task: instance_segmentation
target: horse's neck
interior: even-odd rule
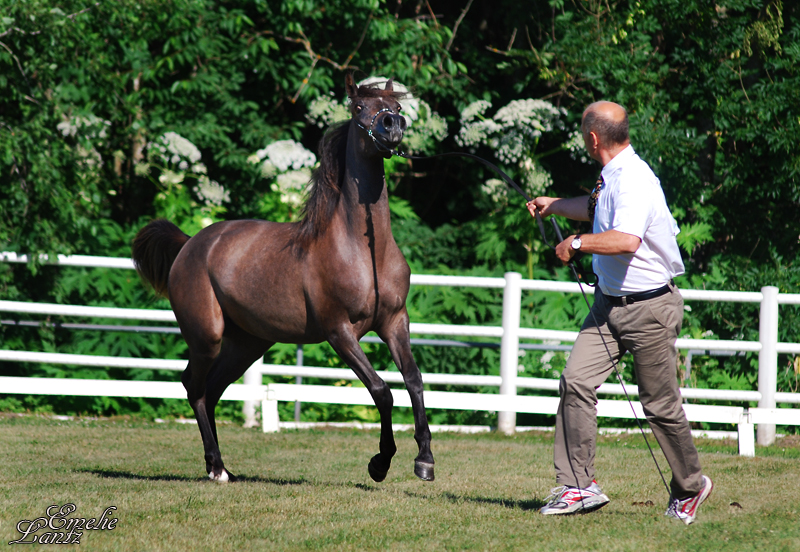
[[[344,177],[341,207],[343,216],[347,217],[348,225],[355,234],[363,236],[366,232],[373,232],[377,242],[391,238],[388,200],[383,162],[381,157],[365,157],[358,155],[357,147],[353,146],[348,144],[347,160]],[[372,147],[371,143],[366,147]]]

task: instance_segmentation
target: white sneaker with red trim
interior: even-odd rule
[[[609,498],[602,491],[595,480],[589,487],[583,489],[576,487],[563,486],[552,489],[548,504],[540,509],[540,513],[546,515],[560,515],[578,513],[587,513],[598,509],[609,503]]]
[[[682,521],[687,525],[691,524],[695,520],[699,506],[706,500],[711,493],[713,488],[713,484],[710,478],[704,475],[703,477],[704,487],[697,495],[684,499],[674,499],[670,497],[668,508],[665,515]]]

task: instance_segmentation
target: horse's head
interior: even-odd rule
[[[356,85],[351,73],[347,73],[345,80],[346,92],[351,102],[350,109],[354,122],[370,137],[377,151],[383,154],[385,158],[390,158],[393,150],[400,144],[407,126],[406,120],[400,113],[401,107],[399,100],[406,96],[406,92],[394,92],[392,79],[387,80],[382,89],[376,84]]]

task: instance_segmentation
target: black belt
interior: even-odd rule
[[[609,296],[604,294],[608,301],[615,306],[621,306],[656,298],[671,292],[670,284],[669,283],[657,289],[625,296]]]

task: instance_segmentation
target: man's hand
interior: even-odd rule
[[[560,243],[556,246],[555,251],[556,255],[566,266],[578,252],[570,246],[577,235],[571,235],[565,239]]]
[[[560,198],[544,197],[537,197],[526,204],[531,216],[535,217],[537,209],[542,218],[554,213],[552,213],[550,208],[552,204]]]

